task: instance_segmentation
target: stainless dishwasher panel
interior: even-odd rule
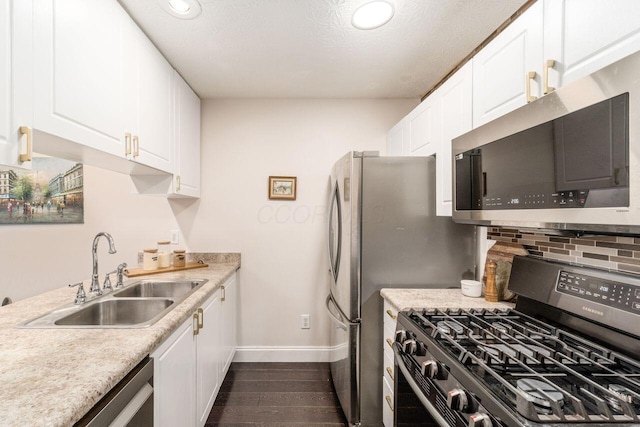
[[[150,427],[154,426],[153,413],[153,359],[148,357],[139,364],[117,385],[100,401],[74,426],[81,427]]]

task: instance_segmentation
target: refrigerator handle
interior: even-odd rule
[[[331,201],[329,205],[328,224],[327,232],[328,236],[327,242],[330,264],[330,271],[334,282],[337,282],[338,274],[340,265],[342,234],[342,217],[338,181],[336,180],[331,196]],[[334,206],[337,211],[337,221],[338,219],[337,227],[338,231],[337,236],[337,247],[335,255],[333,251],[332,231]],[[334,258],[336,262],[334,266]]]
[[[345,322],[341,319],[345,318],[341,312],[339,308],[333,299],[331,294],[329,294],[326,299],[326,309],[331,318],[337,323],[339,327],[345,331],[347,331],[347,327],[357,325],[360,323],[354,322]],[[331,304],[335,307],[338,312],[340,317],[333,313],[331,309]]]

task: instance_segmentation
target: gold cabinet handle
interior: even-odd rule
[[[131,153],[131,133],[127,132],[125,134],[125,155],[130,155]]]
[[[193,316],[193,333],[194,335],[198,335],[199,333],[199,317],[197,313],[194,313]]]
[[[393,348],[393,341],[389,338],[387,338],[386,341],[388,345],[392,348]]]
[[[548,81],[549,83],[549,69],[554,68],[555,64],[555,60],[547,60],[545,64],[544,70],[543,83],[543,94],[548,94],[554,91],[555,87],[549,86]]]
[[[389,309],[390,310],[386,310],[386,312],[389,316],[390,317],[394,320],[398,319],[397,318],[397,316],[393,314],[393,312]]]
[[[388,405],[392,412],[394,411],[393,403],[392,400],[391,396],[387,395],[386,394],[385,398]]]
[[[198,329],[202,329],[204,326],[204,319],[203,310],[202,308],[198,308],[197,312],[198,320]]]
[[[387,371],[392,381],[393,380],[394,380],[393,370],[389,367],[386,367],[386,371]]]
[[[32,129],[26,126],[22,126],[18,129],[21,135],[26,135],[27,142],[26,145],[26,154],[19,154],[19,162],[27,162],[32,160]]]
[[[225,286],[221,286],[221,291],[222,293],[221,300],[223,303],[226,299],[226,291]]]
[[[132,139],[133,141],[133,156],[134,158],[138,156],[139,156],[139,137],[136,135],[134,135]]]
[[[537,99],[537,97],[532,95],[531,94],[531,81],[536,79],[537,74],[535,71],[531,71],[526,74],[526,79],[525,83],[526,89],[526,97],[527,103],[529,103]]]
[[[181,188],[181,182],[180,175],[176,175],[176,192],[179,192]]]

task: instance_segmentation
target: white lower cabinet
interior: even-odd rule
[[[393,427],[394,423],[394,361],[393,344],[395,332],[397,315],[397,310],[384,299],[383,314],[383,332],[384,340],[382,381],[383,383],[382,391],[383,423],[385,427]]]
[[[196,410],[195,406],[196,396],[196,344],[197,338],[194,334],[193,322],[189,319],[157,349],[150,356],[154,358],[154,425],[159,426],[195,426]]]
[[[168,338],[150,355],[154,358],[154,425],[170,427],[200,427],[204,426],[214,403],[235,351],[235,339],[236,309],[235,286],[236,280],[235,274],[209,298]],[[233,330],[233,334],[224,335],[229,330]]]
[[[237,291],[236,278],[234,274],[221,288],[221,312],[220,333],[221,355],[221,377],[224,378],[229,369],[231,363],[233,359],[237,345],[236,339],[237,321],[236,312],[237,314]]]

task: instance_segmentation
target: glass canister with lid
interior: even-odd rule
[[[173,263],[174,267],[185,267],[186,263],[186,257],[185,250],[183,249],[176,249],[174,250]]]
[[[171,254],[172,256],[170,245],[170,241],[158,241],[157,243],[159,268],[167,268],[171,266]]]
[[[143,270],[149,271],[158,269],[159,265],[158,254],[158,250],[155,248],[148,249],[143,249]]]

